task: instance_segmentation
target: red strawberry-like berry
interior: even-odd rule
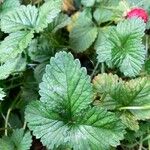
[[[141,18],[146,24],[148,21],[148,14],[144,9],[140,8],[134,8],[132,9],[127,13],[126,18],[132,19],[130,18],[136,17]]]

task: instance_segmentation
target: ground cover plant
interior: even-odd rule
[[[150,42],[150,0],[44,0],[2,0],[0,3],[0,108],[0,150],[150,150],[150,54],[149,50]]]

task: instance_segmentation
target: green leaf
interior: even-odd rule
[[[0,80],[6,79],[10,74],[17,74],[19,72],[24,70],[26,65],[26,59],[19,56],[18,57],[11,59],[7,61],[2,65],[0,67]]]
[[[14,146],[12,142],[9,138],[10,137],[4,137],[0,139],[0,150],[11,150],[9,149],[14,150],[15,150],[14,147]]]
[[[92,18],[89,18],[89,16],[87,14],[83,13],[82,12],[78,19],[74,27],[70,33],[70,45],[73,50],[78,53],[81,52],[82,52],[88,49],[92,44],[95,40],[97,36],[98,30],[97,32],[97,28],[92,21]],[[83,21],[84,19],[84,23]]]
[[[74,124],[68,123],[64,121],[60,118],[59,114],[52,112],[51,108],[44,104],[45,103],[39,102],[37,101],[32,103],[27,107],[26,114],[26,119],[29,123],[28,125],[31,131],[32,129],[34,134],[37,138],[41,138],[42,143],[48,147],[46,148],[52,149],[56,146],[57,147],[60,145],[67,145],[71,146],[75,150],[79,150],[90,149],[88,150],[97,149],[102,150],[109,149],[109,145],[114,146],[118,145],[119,144],[119,140],[123,139],[123,134],[124,132],[122,124],[121,124],[119,119],[117,119],[113,113],[107,112],[104,109],[100,108],[93,108],[90,110],[77,120],[74,120]]]
[[[5,32],[5,33],[9,33],[14,32],[25,29],[30,29],[30,30],[35,28],[36,23],[38,14],[38,9],[34,6],[29,5],[27,6],[21,5],[23,6],[21,6],[13,11],[10,12],[5,15],[1,20],[1,30]]]
[[[19,54],[23,52],[23,51],[28,45],[33,37],[33,32],[25,31],[17,31],[19,32],[12,33],[8,36],[1,42],[0,49],[0,62],[5,62],[10,59],[13,58],[14,58]]]
[[[101,74],[103,75],[98,75],[93,81],[95,92],[98,93],[99,96],[101,96],[100,103],[100,105],[107,108],[108,109],[115,110],[123,112],[129,112],[133,114],[137,119],[142,119],[142,120],[150,118],[150,93],[149,95],[150,85],[149,78],[145,77],[146,78],[139,78],[131,80],[127,82],[123,81],[115,75],[109,74]],[[105,86],[105,90],[103,89]]]
[[[111,20],[113,16],[113,12],[110,10],[106,9],[99,7],[101,8],[98,8],[95,10],[93,16],[94,14],[94,17],[98,24],[100,24],[104,22],[110,21]]]
[[[66,26],[70,23],[71,19],[66,15],[62,13],[60,13],[54,20],[53,22],[48,25],[48,31],[55,33],[60,29]]]
[[[15,9],[20,6],[20,0],[3,0],[5,1],[1,4],[0,9],[0,19],[2,17],[9,12]]]
[[[4,93],[2,88],[0,88],[0,100],[1,102],[6,95],[4,94],[6,93]]]
[[[28,49],[28,53],[30,57],[33,61],[40,62],[40,63],[46,61],[47,61],[51,58],[50,57],[54,55],[54,50],[50,44],[49,39],[47,39],[43,36],[41,36],[37,38],[32,40],[30,44]]]
[[[93,95],[92,86],[90,82],[90,77],[86,73],[86,69],[81,67],[79,60],[74,60],[72,54],[64,52],[58,52],[55,57],[51,59],[50,64],[46,68],[46,72],[43,77],[43,81],[40,85],[40,92],[39,92],[41,96],[40,101],[35,101],[28,105],[25,114],[26,121],[28,122],[28,127],[33,130],[33,134],[36,138],[40,138],[43,144],[49,149],[54,149],[60,146],[67,146],[71,147],[75,150],[83,150],[87,149],[91,150],[96,149],[102,150],[106,150],[110,148],[110,146],[116,146],[119,144],[119,140],[123,139],[124,128],[120,120],[116,117],[114,113],[107,112],[105,109],[95,107],[91,108],[90,105],[92,102]]]
[[[34,71],[34,75],[37,82],[38,80],[38,83],[41,83],[42,81],[43,74],[45,73],[45,69],[47,64],[48,64],[48,62],[44,62],[36,66],[36,67]]]
[[[142,37],[144,34],[145,29],[145,25],[143,21],[141,19],[135,18],[134,19],[126,20],[118,24],[117,27],[113,27],[109,32],[109,36],[104,38],[103,40],[100,40],[98,45],[96,48],[98,56],[98,61],[101,62],[105,62],[108,64],[111,62],[113,66],[117,66],[120,70],[126,76],[133,77],[139,74],[141,70],[144,63],[146,53],[144,45],[142,43]]]
[[[130,129],[134,131],[138,131],[139,129],[139,125],[138,121],[136,117],[130,113],[126,112],[125,112],[120,116],[122,117],[120,117],[123,123]]]
[[[100,2],[101,5],[104,6],[117,6],[120,1],[121,0],[97,0],[95,1]]]
[[[46,2],[41,6],[39,10],[39,14],[36,22],[36,29],[34,29],[38,32],[41,31],[48,26],[48,23],[50,23],[55,19],[53,18],[57,17],[61,10],[61,0],[51,0],[47,2]]]
[[[87,108],[89,103],[91,103],[91,100],[93,96],[92,93],[92,87],[90,81],[90,77],[86,75],[87,72],[85,68],[81,68],[81,65],[78,59],[74,61],[73,57],[70,53],[68,54],[65,52],[61,52],[56,54],[55,58],[51,58],[50,65],[47,65],[46,70],[46,72],[43,77],[43,81],[40,85],[40,93],[41,97],[40,101],[48,103],[51,106],[56,107],[60,107],[62,104],[62,107],[70,107],[68,111],[70,111],[75,114],[83,109]],[[64,108],[62,109],[66,109],[68,108]],[[72,114],[67,114],[70,115]]]
[[[93,6],[95,4],[95,0],[87,0],[89,1],[85,0],[81,0],[81,2],[84,6],[89,7]]]
[[[25,133],[23,129],[18,129],[14,130],[12,135],[9,137],[4,137],[1,139],[0,140],[0,149],[3,150],[29,150],[31,146],[32,138],[31,134],[29,133],[31,132],[27,132]]]

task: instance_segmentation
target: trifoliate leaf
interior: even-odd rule
[[[123,72],[125,76],[133,77],[134,76],[138,75],[142,68],[142,66],[144,63],[146,52],[143,44],[142,43],[142,36],[144,35],[145,25],[143,21],[141,19],[133,18],[133,19],[124,21],[119,23],[116,28],[114,26],[111,30],[108,37],[104,37],[104,39],[99,41],[100,42],[96,48],[97,49],[98,59],[99,62],[104,62],[104,61],[108,64],[110,63],[110,59],[113,66],[119,67],[121,72]]]
[[[9,12],[15,9],[20,6],[20,0],[4,0],[4,1],[0,6],[0,19],[2,17]]]
[[[23,53],[22,52],[28,45],[33,37],[33,32],[25,31],[17,31],[19,32],[12,33],[3,40],[0,45],[0,62],[5,62],[10,59],[13,58],[15,58],[19,53]]]
[[[88,49],[92,44],[95,40],[97,36],[98,30],[97,32],[97,28],[92,21],[92,18],[87,15],[88,14],[82,13],[77,20],[77,21],[70,33],[70,45],[72,49],[76,52],[82,52]]]
[[[24,29],[34,29],[35,27],[38,14],[38,9],[34,6],[29,5],[27,6],[21,5],[23,6],[21,6],[13,11],[10,12],[3,17],[1,21],[1,30],[5,32],[5,33],[9,33],[18,31]]]
[[[92,87],[90,81],[90,77],[86,73],[86,69],[81,67],[79,60],[74,60],[72,54],[64,52],[61,52],[56,54],[55,58],[51,58],[50,65],[47,65],[46,72],[43,77],[43,81],[40,85],[40,93],[41,97],[40,102],[38,101],[33,102],[27,106],[25,114],[26,121],[28,122],[28,127],[32,130],[34,135],[42,141],[43,145],[47,146],[48,149],[52,149],[57,148],[60,146],[67,146],[71,147],[75,150],[84,150],[86,149],[91,150],[95,149],[104,150],[108,150],[112,146],[116,147],[119,143],[119,140],[123,139],[124,129],[123,125],[117,117],[112,113],[108,112],[104,109],[95,107],[91,108],[89,104],[92,103],[93,94]]]
[[[48,23],[51,23],[56,16],[57,18],[57,16],[61,10],[61,0],[51,0],[47,2],[45,2],[41,7],[40,6],[39,13],[36,24],[36,29],[34,29],[38,32],[41,31],[48,26]]]
[[[26,65],[26,59],[19,56],[18,57],[11,59],[7,61],[2,65],[0,67],[0,80],[6,79],[10,74],[17,74],[19,72],[24,70]]]
[[[31,132],[27,132],[25,133],[23,129],[17,129],[15,130],[14,130],[12,135],[9,137],[4,137],[1,139],[0,140],[0,150],[29,150],[31,146],[32,138],[32,137],[30,133]]]
[[[89,7],[93,6],[95,4],[95,0],[87,0],[89,1],[85,0],[81,0],[81,2],[84,6]]]
[[[4,94],[6,93],[4,93],[2,88],[0,88],[0,100],[1,102],[6,95]]]
[[[142,120],[150,118],[150,93],[149,95],[150,85],[149,78],[145,77],[146,78],[139,78],[131,80],[127,82],[123,81],[115,75],[109,74],[101,74],[103,75],[98,75],[93,81],[95,92],[99,94],[100,97],[101,95],[101,103],[100,101],[101,106],[105,107],[108,109],[115,110],[113,109],[123,112],[129,112],[133,114],[137,119],[142,119]],[[105,90],[103,89],[105,86]]]

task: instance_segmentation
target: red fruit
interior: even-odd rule
[[[148,22],[148,14],[144,9],[140,8],[134,8],[132,9],[127,13],[126,18],[130,18],[128,19],[135,17],[137,17],[143,19],[143,20],[145,23]]]

